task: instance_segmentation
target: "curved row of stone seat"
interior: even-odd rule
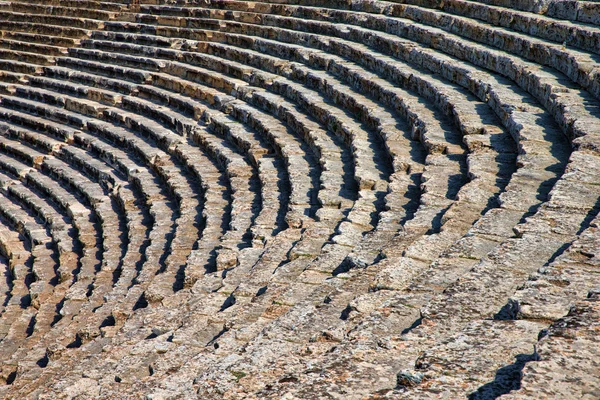
[[[64,265],[63,269],[67,271],[76,269],[78,260],[80,256],[80,243],[78,242],[76,229],[73,225],[69,216],[53,204],[42,200],[41,196],[25,186],[19,180],[13,179],[6,174],[2,174],[2,190],[3,194],[12,200],[20,204],[40,219],[48,226],[55,245],[58,252],[59,262],[59,266]],[[7,129],[4,125],[1,129]],[[63,281],[64,277],[58,280]]]
[[[126,261],[130,262],[127,269],[121,271],[116,282],[115,289],[106,294],[114,301],[119,295],[124,296],[129,286],[131,286],[136,273],[135,265],[139,262],[140,255],[137,249],[133,247],[133,252],[128,255],[133,256],[137,255],[137,259],[130,257]],[[168,222],[164,227],[155,227],[151,235],[152,242],[146,254],[146,261],[152,265],[159,265],[159,260],[166,248],[165,243],[165,237],[169,235],[170,227]],[[84,334],[93,334],[93,330],[85,329],[85,324],[90,324],[94,321],[80,311],[76,317],[79,320],[80,328],[74,328],[72,323],[70,326],[62,326],[62,334],[59,329],[54,331],[55,335],[63,341],[67,340],[71,341],[76,334],[85,341],[86,337]],[[161,200],[157,194],[154,194],[152,199],[155,203],[154,207],[150,207],[152,211],[168,216],[165,212],[169,208],[161,207],[157,208],[158,204]],[[102,313],[97,312],[98,303],[94,304],[86,304],[82,308],[87,310],[88,313],[94,311],[97,320]],[[39,358],[45,357],[47,344],[46,342],[36,353]],[[101,324],[106,318],[106,307],[104,310],[104,317],[96,324],[96,329],[101,328]],[[86,138],[82,138],[83,133],[77,133],[76,140],[85,142]],[[118,157],[118,151],[111,149],[111,157]],[[96,138],[87,138],[88,143],[98,142]],[[66,329],[67,327],[73,336],[65,335]],[[151,191],[144,191],[145,194],[150,197],[152,193]],[[154,248],[155,257],[152,257],[151,248]],[[108,316],[112,310],[108,306]],[[136,221],[130,221],[130,226],[135,226],[132,222]],[[144,186],[147,188],[149,182],[146,182]],[[97,295],[99,291],[95,290],[94,295]],[[31,358],[31,353],[26,355]],[[159,222],[162,218],[156,218]],[[99,303],[105,306],[102,301]],[[108,326],[105,330],[111,329]],[[166,218],[169,222],[171,218]],[[49,343],[54,343],[51,339]],[[128,244],[131,245],[132,241]]]
[[[69,212],[78,212],[73,218],[80,232],[79,239],[84,242],[83,256],[80,260],[81,265],[76,271],[80,282],[79,289],[85,298],[90,281],[96,269],[100,267],[100,262],[97,258],[96,252],[99,247],[100,240],[96,238],[96,232],[88,220],[89,216],[76,198],[71,197]],[[0,161],[3,169],[12,171],[29,185],[33,184],[38,190],[40,189],[55,197],[56,201],[69,201],[70,194],[57,184],[51,185],[48,178],[41,176],[30,168],[11,158],[3,155]],[[55,289],[55,295],[49,298],[47,304],[52,305],[51,299],[58,302],[49,310],[44,310],[57,317],[50,321],[44,321],[40,319],[40,327],[44,327],[44,322],[55,323],[72,311],[72,303],[81,300],[68,280],[53,289]],[[8,365],[8,374],[13,369],[10,365],[10,360],[3,360],[3,372]],[[92,241],[97,247],[90,251]],[[86,237],[81,235],[90,231]]]
[[[3,360],[7,360],[19,347],[21,343],[36,332],[44,331],[50,328],[57,316],[56,304],[62,300],[70,282],[61,282],[57,276],[58,262],[58,255],[52,239],[46,228],[25,211],[4,197],[1,207],[3,216],[30,241],[33,260],[31,267],[31,281],[28,300],[29,304],[22,304],[10,306],[3,311],[1,319],[4,328],[1,341]],[[14,282],[12,287],[19,286],[18,283]]]
[[[597,0],[581,1],[577,1],[577,2],[569,0],[565,1],[559,0],[528,0],[524,1],[502,0],[477,0],[477,2],[500,7],[510,8],[518,10],[530,12],[538,14],[552,13],[551,8],[556,8],[556,11],[561,11],[565,9],[569,9],[576,3],[580,3],[585,6],[597,3]],[[563,15],[557,18],[565,18]]]
[[[547,65],[563,73],[588,90],[596,97],[600,97],[600,88],[596,71],[593,67],[598,57],[592,52],[597,46],[590,42],[593,29],[585,26],[579,27],[569,23],[562,27],[558,21],[537,21],[538,16],[512,15],[510,24],[504,23],[505,19],[490,12],[483,23],[464,17],[479,18],[483,13],[476,7],[483,7],[470,2],[458,0],[454,2],[444,3],[443,12],[417,7],[407,6],[397,12],[391,11],[392,15],[405,18],[446,30],[461,36],[522,57],[541,65]],[[553,31],[547,33],[543,27],[552,25]],[[565,43],[579,47],[579,49],[567,48]],[[460,15],[455,17],[449,16],[448,11]],[[596,29],[595,36],[600,37],[600,30]],[[488,25],[505,24],[500,28]],[[523,31],[523,34],[512,30]],[[554,44],[549,41],[559,42]]]
[[[146,40],[148,40],[147,38]]]
[[[3,221],[0,230],[0,250],[8,262],[3,284],[4,297],[2,305],[2,314],[4,319],[8,319],[12,321],[20,315],[22,309],[27,308],[30,303],[29,291],[32,279],[32,265],[34,258],[24,239],[16,230],[11,229],[9,221]],[[6,325],[4,333],[6,335],[11,325]]]
[[[230,174],[230,180],[234,179],[233,189],[237,196],[234,196],[234,211],[241,210],[244,206],[240,205],[246,201],[250,204],[253,202],[248,180],[249,178],[248,172],[240,168],[240,164],[246,162],[233,152],[226,153],[227,149],[220,145],[218,149],[213,147],[213,151],[219,151],[218,156],[222,156],[227,153],[227,162],[234,164],[225,168],[225,172]],[[152,116],[154,103],[150,103],[142,100],[125,97],[125,104],[127,108],[140,110],[144,109],[149,116]],[[248,226],[241,221],[250,221],[251,217],[247,212],[241,212],[237,214],[232,223],[239,236],[244,234]],[[184,120],[185,129],[190,130],[198,128],[193,128],[193,123],[186,117],[182,116],[180,117],[175,114],[171,114],[169,118],[175,124],[181,124]],[[170,115],[161,110],[161,115]],[[49,80],[44,80],[45,84],[49,84]],[[241,241],[241,236],[237,238]],[[209,244],[214,245],[214,243]]]
[[[71,161],[78,163],[85,169],[92,170],[102,180],[108,178],[121,194],[119,196],[121,205],[125,208],[128,220],[128,226],[133,227],[140,226],[141,219],[139,214],[132,210],[131,206],[134,200],[126,185],[117,182],[114,176],[110,179],[113,174],[97,162],[86,157],[84,152],[74,152],[63,147],[64,156]],[[79,139],[83,133],[61,127],[54,123],[48,122],[34,122],[35,117],[30,117],[15,111],[9,113],[11,120],[16,120],[21,123],[30,123],[35,127],[44,131],[58,133],[59,136],[66,135],[66,139],[71,141]],[[23,136],[35,141],[43,147],[45,147],[49,150],[60,148],[60,141],[53,145],[51,138],[40,141],[39,137],[35,137],[36,134],[29,134],[25,133]],[[141,237],[130,237],[130,242],[139,242],[145,240]],[[134,248],[130,252],[129,256],[138,254],[138,249]],[[117,155],[113,153],[111,156],[114,159]],[[147,195],[151,194],[152,190],[146,192]],[[136,168],[135,164],[129,168]],[[136,227],[131,230],[135,231]],[[115,275],[111,278],[115,279]]]
[[[272,99],[270,102],[267,98],[267,101],[269,101],[269,104],[273,104],[274,105],[270,107],[272,108],[275,107],[275,104],[279,105],[280,107],[281,103],[279,102],[275,103]],[[257,93],[255,92],[254,91],[253,96],[257,96]],[[261,100],[265,98],[265,96],[261,95]],[[326,119],[324,122],[325,123],[327,123]],[[333,125],[336,126],[337,124]],[[286,89],[281,89],[284,90]]]
[[[89,30],[75,27],[69,24],[63,25],[59,24],[55,25],[30,22],[25,18],[23,16],[22,20],[15,20],[3,21],[3,26],[5,31],[16,32],[20,32],[32,34],[39,36],[45,35],[63,39],[55,39],[69,41],[65,43],[71,43],[76,44],[78,39],[89,36],[90,32]]]
[[[78,9],[82,9],[102,10],[116,12],[127,10],[130,3],[127,0],[123,1],[111,1],[81,0],[49,0],[44,2],[43,6],[47,6],[46,9],[51,6],[56,6],[67,7],[76,12]],[[29,4],[37,6],[41,6],[40,5],[38,0],[19,0],[20,5]]]
[[[297,156],[305,152],[300,149],[292,151],[293,146],[298,146],[289,141],[284,142],[286,135],[285,131],[279,133],[275,130],[276,124],[273,123],[273,118],[269,123],[269,116],[257,110],[251,109],[247,109],[245,114],[240,110],[240,114],[246,116],[247,121],[253,129],[259,129],[270,135],[268,140],[275,144],[278,148],[285,149],[287,144],[287,150],[281,153],[289,163],[294,159],[297,173],[295,177],[299,184],[297,188],[292,187],[292,196],[291,205],[298,205],[295,218],[289,217],[289,223],[297,224],[294,220],[301,220],[305,212],[300,208],[308,208],[313,201],[306,195],[310,193],[311,182],[304,182],[311,177],[309,166],[301,166],[307,162]],[[118,63],[117,54],[111,54],[112,63]],[[101,54],[94,54],[90,57],[100,60]],[[157,80],[162,78],[163,81],[170,79],[164,75],[157,77]],[[122,59],[125,66],[129,60],[133,61],[134,58]],[[61,59],[60,64],[65,65],[69,60]],[[103,65],[93,61],[94,66],[99,67]],[[80,65],[82,64],[76,61],[71,61]]]
[[[17,1],[4,2],[0,7],[0,12],[5,12],[26,14],[30,15],[30,20],[40,19],[40,22],[47,23],[54,20],[47,20],[41,16],[70,17],[75,17],[79,20],[76,24],[71,20],[67,20],[69,26],[79,26],[82,24],[87,29],[101,27],[100,22],[114,19],[117,15],[118,10],[113,11],[96,9],[87,7],[80,7],[75,4],[36,4]],[[86,20],[98,20],[99,24],[93,24],[93,22]]]
[[[62,26],[71,27],[71,29],[82,29],[86,30],[95,29],[102,29],[104,22],[99,20],[95,20],[90,18],[76,18],[68,16],[45,14],[36,14],[25,10],[32,7],[36,8],[41,6],[28,6],[24,5],[21,7],[26,12],[21,12],[9,10],[0,10],[0,16],[3,21],[14,22],[21,22],[44,25],[57,26]],[[72,10],[68,8],[63,9],[67,14],[72,12]],[[60,10],[62,7],[51,7],[52,10]],[[11,4],[10,9],[14,8]]]
[[[598,25],[599,21],[595,15],[598,11],[598,4],[590,1],[552,1],[545,5],[538,2],[538,9],[527,9],[524,5],[528,2],[514,2],[509,5],[491,1],[469,1],[458,0],[447,3],[410,1],[405,3],[440,9],[450,13],[479,19],[497,24],[536,36],[544,37],[551,41],[564,42],[582,47],[588,51],[597,51],[592,47],[583,46],[586,41],[597,40],[598,31],[593,26],[571,23],[563,20],[569,20]],[[543,26],[553,25],[553,30]],[[576,39],[573,34],[579,35]],[[533,11],[537,14],[529,14]],[[570,34],[565,33],[570,30]],[[582,40],[587,35],[586,39]]]
[[[446,2],[423,0],[397,0],[395,1],[370,1],[337,3],[329,10],[321,8],[326,4],[303,1],[280,4],[268,4],[272,2],[253,3],[249,6],[247,2],[230,2],[226,4],[221,1],[203,2],[193,5],[180,2],[171,2],[171,7],[151,6],[143,6],[140,11],[151,13],[161,10],[161,14],[174,15],[183,14],[189,17],[207,15],[199,7],[211,6],[220,9],[225,8],[235,11],[249,11],[268,14],[272,8],[291,16],[295,16],[294,10],[302,6],[301,12],[315,14],[319,12],[321,17],[327,17],[330,12],[336,13],[341,9],[400,17],[406,12],[413,13],[419,6],[443,11],[447,14],[436,19],[447,23],[453,17],[449,14],[483,20],[489,23],[561,43],[565,42],[583,48],[587,51],[594,51],[594,44],[598,39],[598,30],[591,26],[571,23],[559,19],[579,19],[583,22],[598,23],[593,17],[593,12],[598,6],[590,2],[556,1],[544,6],[536,1],[537,13],[543,13],[552,18],[515,10],[524,8],[523,3],[507,5],[492,1],[482,2],[463,0],[454,0]],[[454,27],[456,32],[460,31],[459,27]],[[217,14],[223,16],[223,10]]]

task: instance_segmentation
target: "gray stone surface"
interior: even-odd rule
[[[600,397],[598,334],[600,170],[600,46],[600,10],[594,1],[530,0],[268,1],[178,0],[62,1],[19,0],[0,3],[0,270],[0,398],[295,399],[565,398],[592,399]]]

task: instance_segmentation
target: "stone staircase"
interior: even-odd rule
[[[232,0],[51,1],[23,0],[0,3],[0,270],[0,398],[64,399],[264,399],[599,398],[598,335],[600,164],[600,2],[564,0],[395,0],[288,0],[249,2]]]

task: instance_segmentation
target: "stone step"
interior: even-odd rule
[[[93,29],[102,29],[105,24],[101,21],[84,18],[78,18],[53,15],[37,14],[7,11],[0,11],[0,20],[12,22],[25,22],[31,24],[40,24],[54,26],[64,26],[70,29],[88,30]]]

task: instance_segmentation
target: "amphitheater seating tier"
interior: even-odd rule
[[[600,397],[598,365],[600,207],[600,2],[565,0],[270,0],[249,2],[233,0],[19,0],[0,3],[0,271],[0,398],[64,399],[260,399],[426,399],[437,398],[502,399],[594,399]]]

